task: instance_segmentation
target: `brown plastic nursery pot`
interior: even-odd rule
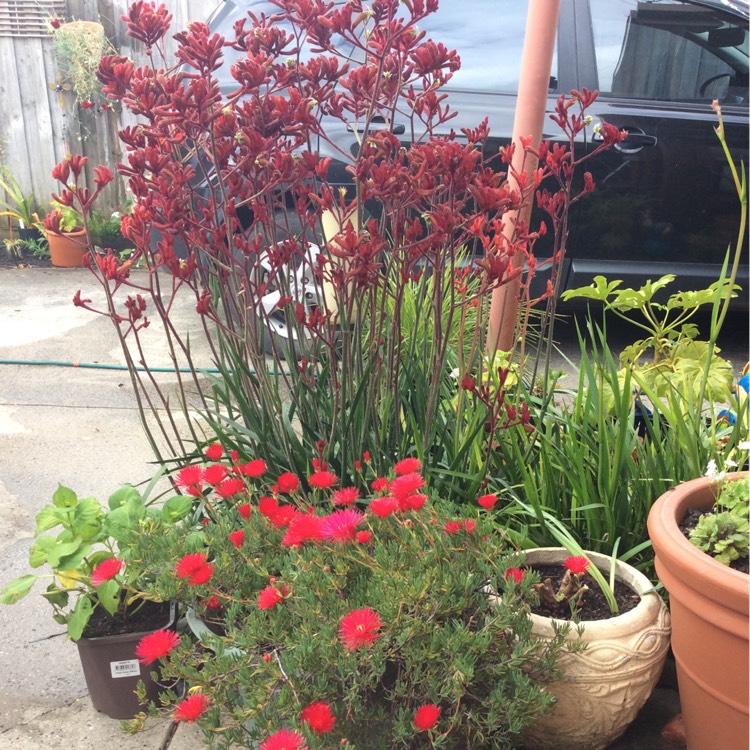
[[[60,234],[52,232],[48,232],[48,239],[50,254],[50,258],[53,266],[69,268],[74,267],[81,267],[87,248],[86,234],[85,230],[81,229],[82,230]]]
[[[77,643],[87,687],[94,708],[114,719],[130,719],[146,708],[139,702],[135,692],[138,682],[143,680],[146,690],[147,701],[155,701],[163,688],[151,678],[150,674],[154,669],[154,665],[143,667],[134,653],[140,640],[148,633],[142,632],[91,638],[81,638]],[[162,627],[168,627],[174,624],[176,616],[175,606],[172,604],[168,619]]]
[[[582,621],[585,650],[577,652],[563,651],[558,662],[563,674],[562,679],[554,682],[548,688],[557,701],[552,710],[524,731],[524,749],[529,750],[603,750],[623,734],[650,696],[660,676],[669,649],[670,621],[668,609],[647,577],[631,566],[617,560],[615,576],[641,597],[637,606],[630,611],[604,620]],[[560,565],[569,554],[564,548],[539,548],[525,551],[527,565]],[[564,627],[564,621],[532,614],[533,632],[539,637],[552,639],[555,629]],[[592,552],[586,552],[592,563],[608,577],[611,562],[609,557]],[[579,639],[577,628],[572,626],[568,635],[569,642]]]
[[[679,526],[688,509],[708,510],[714,504],[714,482],[706,478],[699,478],[680,485],[661,496],[651,509],[648,519],[648,530],[655,552],[656,573],[668,592],[673,626],[672,646],[675,657],[680,698],[689,750],[748,750],[748,711],[749,651],[748,647],[750,576],[721,564],[695,547],[682,533]],[[749,481],[748,472],[728,475],[741,481]]]

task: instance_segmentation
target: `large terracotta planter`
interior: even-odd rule
[[[616,577],[641,596],[641,601],[635,609],[607,620],[583,621],[582,639],[588,647],[580,652],[563,652],[559,662],[564,674],[563,679],[552,683],[549,688],[558,701],[553,710],[524,732],[524,747],[528,750],[601,750],[619,738],[627,729],[649,697],[660,676],[669,647],[670,621],[668,609],[648,579],[633,567],[617,560]],[[527,565],[559,564],[570,554],[563,548],[541,548],[525,552]],[[565,621],[533,615],[533,633],[548,639],[554,635],[554,627],[563,627]],[[593,552],[586,552],[592,562],[607,576],[610,569],[610,558]],[[579,634],[573,626],[568,636],[569,641],[577,640]]]
[[[48,232],[48,239],[50,254],[50,258],[53,266],[70,268],[71,267],[81,267],[85,255],[87,251],[87,239],[85,230],[82,229],[78,231],[59,234],[52,232]]]
[[[688,509],[708,510],[714,503],[713,483],[704,477],[684,483],[661,496],[650,510],[648,528],[655,552],[656,573],[668,592],[673,625],[672,646],[675,658],[680,697],[689,750],[748,750],[748,706],[749,656],[748,645],[750,577],[721,564],[695,547],[684,536],[678,526]],[[748,482],[748,474],[734,474],[733,478]]]

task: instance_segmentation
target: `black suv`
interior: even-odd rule
[[[590,283],[595,274],[622,279],[626,285],[638,285],[667,273],[676,273],[681,289],[702,288],[716,280],[727,248],[735,245],[739,222],[739,204],[721,146],[713,131],[717,121],[710,104],[715,98],[721,103],[727,140],[735,160],[748,164],[748,3],[743,0],[562,0],[549,94],[550,113],[558,96],[574,88],[599,89],[600,97],[588,112],[597,120],[606,121],[630,133],[623,143],[588,164],[598,189],[574,207],[563,288],[574,288]],[[473,127],[488,115],[494,149],[510,140],[527,9],[525,0],[440,0],[440,9],[421,25],[430,37],[459,52],[463,64],[446,88],[451,106],[459,114],[445,128]],[[233,24],[251,11],[271,15],[278,10],[272,3],[255,0],[226,0],[209,21],[212,30],[231,37]],[[748,289],[747,244],[738,283]],[[356,137],[339,125],[341,145],[353,147]],[[226,64],[220,72],[227,92],[236,88]],[[553,122],[547,121],[544,137],[555,140],[559,135]],[[738,308],[748,308],[748,298],[744,290],[735,302]],[[585,139],[578,147],[586,149],[596,145]],[[586,129],[585,138],[593,137],[593,129]],[[404,131],[394,122],[394,134]]]

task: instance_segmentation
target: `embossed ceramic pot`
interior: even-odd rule
[[[661,496],[653,506],[648,516],[648,528],[654,549],[656,572],[670,596],[670,609],[673,621],[672,646],[675,657],[681,705],[689,750],[748,750],[748,736],[750,661],[749,636],[750,576],[719,563],[690,543],[678,526],[689,509],[708,510],[714,505],[715,485],[707,478],[699,478],[682,484]],[[737,481],[750,481],[750,476],[746,472],[729,475]]]
[[[551,684],[549,690],[558,700],[553,710],[524,732],[524,747],[528,750],[602,750],[624,733],[650,695],[660,676],[669,647],[670,631],[670,617],[666,606],[647,578],[633,567],[617,560],[615,577],[640,595],[641,601],[633,610],[606,620],[584,621],[582,638],[588,648],[579,652],[563,652],[558,663],[563,671],[563,678]],[[525,552],[527,565],[560,565],[569,554],[564,548],[539,548]],[[539,636],[552,638],[555,626],[562,627],[565,621],[533,615],[533,632]],[[607,576],[610,569],[610,557],[587,551],[591,561]],[[567,639],[572,641],[578,638],[577,630],[572,627]]]

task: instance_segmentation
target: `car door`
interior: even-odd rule
[[[580,84],[601,93],[589,114],[629,132],[628,138],[618,147],[603,154],[588,166],[597,182],[596,192],[581,203],[569,244],[570,268],[566,286],[572,289],[588,282],[598,272],[634,285],[666,273],[676,273],[682,288],[701,288],[716,280],[728,246],[734,247],[739,225],[739,204],[724,154],[714,129],[718,121],[710,103],[717,98],[722,106],[727,140],[736,162],[748,162],[748,20],[715,7],[677,0],[617,0],[576,0]],[[747,284],[747,255],[739,282]],[[588,149],[596,144],[589,138]]]

